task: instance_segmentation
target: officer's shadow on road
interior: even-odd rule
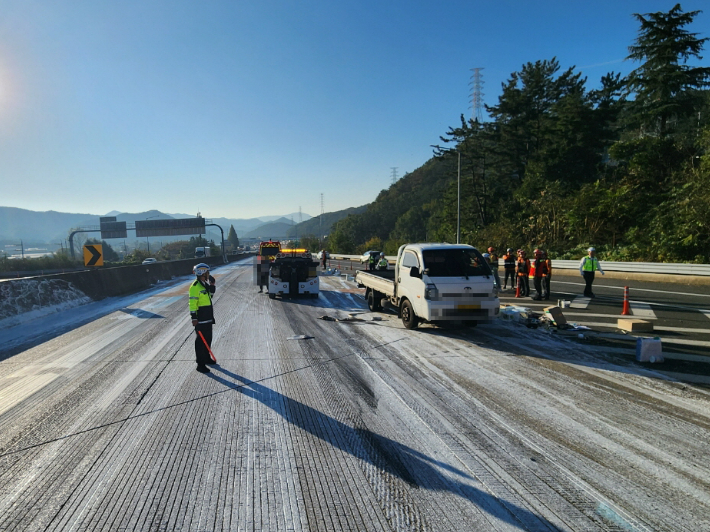
[[[406,445],[363,428],[352,427],[299,401],[290,398],[257,382],[252,381],[218,366],[213,366],[213,372],[209,374],[212,379],[261,403],[280,415],[288,422],[342,451],[376,467],[381,475],[397,478],[412,487],[436,491],[449,491],[467,499],[481,510],[510,525],[524,530],[545,528],[557,530],[555,526],[542,517],[508,500],[502,499],[472,485],[480,482],[467,472],[426,455]]]

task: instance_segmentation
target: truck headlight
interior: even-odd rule
[[[425,289],[424,296],[426,300],[434,300],[438,298],[439,294],[438,295],[438,290],[435,284],[430,283],[428,284],[427,284]]]

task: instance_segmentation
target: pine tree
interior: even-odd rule
[[[239,240],[233,225],[231,225],[228,234],[227,241],[232,245],[233,249],[237,249],[239,245]]]
[[[700,52],[708,38],[698,38],[698,34],[687,31],[684,27],[690,24],[700,11],[683,12],[680,4],[676,4],[668,13],[660,12],[633,15],[642,24],[635,44],[629,47],[630,54],[627,59],[642,62],[641,66],[630,73],[628,80],[628,89],[635,94],[633,113],[643,132],[665,136],[673,131],[673,121],[691,115],[699,104],[698,90],[710,85],[710,68],[687,65],[688,60],[694,58],[701,60]]]

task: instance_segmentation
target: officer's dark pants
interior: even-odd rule
[[[499,289],[503,288],[502,287],[500,279],[497,269],[493,269],[493,274],[497,284],[497,288]]]
[[[520,284],[520,295],[524,297],[529,296],[530,292],[529,279],[527,275],[521,275],[517,277]]]
[[[195,347],[196,361],[198,365],[203,365],[211,362],[211,358],[208,350],[198,332],[201,332],[211,349],[212,335],[212,323],[205,323],[203,324],[198,324],[195,332],[196,336],[195,341]]]
[[[543,278],[543,293],[544,291],[543,299],[549,300],[551,291],[550,289],[551,283],[551,274],[549,274]]]
[[[592,286],[595,276],[595,271],[584,271],[583,276],[586,284],[584,292],[584,296],[589,297],[593,296],[592,290]]]
[[[508,279],[510,278],[510,283],[512,288],[515,288],[515,270],[513,269],[506,269],[505,272],[504,287],[507,287],[508,283]]]
[[[533,280],[535,289],[536,291],[535,299],[541,299],[543,298],[543,294],[542,285],[543,279],[544,278],[535,276]]]

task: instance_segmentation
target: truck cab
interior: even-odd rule
[[[195,250],[195,258],[201,258],[210,257],[211,255],[211,249],[208,245],[207,247],[196,247]]]
[[[466,245],[434,244],[416,244],[401,246],[395,268],[397,295],[402,310],[402,300],[410,302],[416,316],[424,321],[477,320],[492,318],[499,310],[499,303],[490,267],[477,249]]]
[[[281,251],[281,245],[279,241],[262,241],[259,246],[258,252],[254,264],[254,280],[256,285],[259,286],[261,291],[263,286],[268,286],[269,282],[269,271],[276,257]]]

